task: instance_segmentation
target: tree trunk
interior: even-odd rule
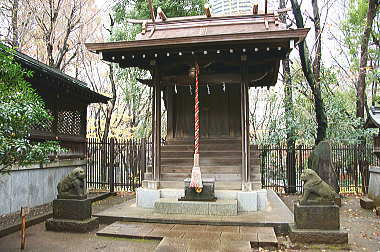
[[[19,0],[13,0],[12,7],[12,47],[16,48],[17,47],[19,46],[19,41],[18,24],[18,16],[19,4]]]
[[[292,82],[290,68],[289,54],[287,54],[285,58],[282,62],[283,70],[284,94],[284,102],[286,122],[287,153],[286,158],[286,162],[287,186],[287,193],[296,193],[296,181],[295,158],[295,149],[294,128],[292,124],[294,117],[293,105],[292,94]],[[280,0],[279,8],[281,9],[286,8],[286,0]],[[286,20],[287,14],[285,13],[280,16],[280,21],[286,24]]]
[[[367,21],[365,29],[362,37],[361,46],[361,52],[358,81],[356,86],[357,92],[356,112],[356,116],[364,119],[365,97],[366,83],[365,78],[366,80],[366,71],[368,56],[368,48],[369,38],[371,34],[372,27],[374,18],[375,18],[377,9],[379,4],[377,0],[369,0],[369,4],[367,14]]]
[[[319,77],[320,59],[312,65],[308,48],[305,41],[299,42],[299,53],[303,72],[313,94],[315,110],[317,126],[317,131],[316,144],[317,144],[326,138],[326,132],[328,124],[324,103],[322,98],[320,84],[316,77],[320,78]],[[295,18],[297,27],[300,28],[304,28],[304,23],[300,7],[297,0],[291,0],[293,14]],[[313,70],[314,65],[318,71],[316,76]],[[313,3],[313,9],[318,7],[316,3]],[[320,50],[317,58],[320,57]],[[314,14],[316,10],[313,10]],[[318,55],[318,49],[316,54]]]

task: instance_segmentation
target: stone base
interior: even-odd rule
[[[371,210],[375,208],[376,207],[375,202],[371,199],[370,199],[367,197],[363,197],[361,198],[360,199],[360,206],[365,209]]]
[[[55,199],[57,200],[53,200],[53,218],[58,219],[82,220],[85,220],[91,218],[92,210],[92,203],[90,199],[78,200],[80,199]]]
[[[99,221],[97,217],[93,217],[85,220],[77,220],[59,219],[55,219],[53,218],[49,219],[45,222],[45,226],[47,230],[51,231],[66,232],[71,232],[84,233],[98,228],[99,226]]]
[[[161,198],[155,202],[155,212],[162,214],[177,214],[200,215],[227,216],[232,216],[237,215],[237,200],[218,200],[214,202],[200,201],[180,201],[176,199],[170,198]]]
[[[299,202],[294,204],[294,220],[296,224],[297,229],[311,229],[332,230],[339,230],[340,228],[339,208],[336,204],[330,205],[300,205]]]
[[[238,211],[241,212],[257,211],[258,209],[258,193],[254,191],[249,191],[251,192],[238,192],[237,195],[238,207]]]
[[[145,189],[140,187],[136,189],[136,204],[138,207],[147,208],[154,208],[154,205],[157,200],[160,199],[160,190],[149,189]]]
[[[329,230],[307,229],[297,229],[294,224],[289,224],[289,236],[292,242],[312,244],[312,243],[317,244],[348,244],[348,232],[340,230]]]
[[[203,187],[201,192],[196,192],[195,189],[190,187],[190,178],[188,178],[184,180],[185,186],[185,196],[179,198],[179,201],[216,201],[215,192],[214,187],[215,189],[215,180],[213,179],[203,179],[202,181]]]
[[[268,203],[267,189],[262,189],[257,191],[245,192],[234,190],[215,190],[215,195],[218,200],[237,200],[238,202],[239,211],[242,212],[260,211],[266,208]],[[142,188],[138,188],[136,191],[136,203],[137,207],[146,208],[153,208],[156,201],[160,199],[171,199],[169,200],[177,199],[184,196],[184,189],[170,189],[166,188],[164,189],[154,190]]]
[[[370,168],[369,166],[369,171],[370,175],[368,189],[368,198],[373,200],[376,206],[380,206],[380,167],[376,167],[372,166]]]

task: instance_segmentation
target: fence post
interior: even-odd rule
[[[114,171],[115,147],[115,142],[114,138],[111,138],[110,141],[110,158],[109,175],[109,180],[110,192],[114,192]]]
[[[286,164],[286,169],[288,185],[287,190],[288,193],[296,193],[296,172],[295,151],[295,147],[294,142],[290,143],[288,141],[287,145],[287,149]]]

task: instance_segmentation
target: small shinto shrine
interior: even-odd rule
[[[199,99],[199,164],[203,179],[215,179],[215,190],[217,199],[231,199],[244,198],[243,193],[249,193],[247,200],[252,201],[256,192],[265,194],[265,190],[261,190],[261,176],[257,147],[249,143],[249,88],[270,87],[276,84],[281,60],[289,53],[296,44],[304,39],[309,29],[287,29],[285,24],[281,23],[277,12],[262,14],[252,14],[233,16],[212,16],[207,10],[205,16],[169,18],[159,9],[156,20],[129,20],[129,23],[142,24],[142,31],[134,41],[127,41],[85,44],[89,50],[100,55],[103,60],[119,64],[123,68],[136,67],[149,71],[152,77],[138,81],[153,88],[152,119],[153,151],[153,165],[144,175],[143,188],[137,191],[137,206],[153,208],[155,202],[161,198],[177,198],[183,196],[184,179],[191,176],[194,159],[194,136],[197,127],[194,127],[195,99]],[[167,111],[167,136],[161,136],[161,106],[162,100]],[[238,211],[256,211],[257,207],[246,206],[242,200]],[[196,93],[196,78],[199,85],[198,93]],[[166,139],[165,143],[161,143],[162,138]]]

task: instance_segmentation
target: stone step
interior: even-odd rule
[[[239,137],[220,137],[216,138],[200,138],[200,144],[241,144],[241,138]],[[193,144],[194,142],[194,138],[188,138],[184,139],[170,139],[166,140],[165,144],[172,144],[170,145],[177,144]]]
[[[239,181],[216,181],[215,184],[215,189],[221,190],[225,189],[232,190],[241,190],[241,182]],[[174,188],[180,189],[184,188],[184,184],[183,180],[181,181],[160,181],[160,188]]]
[[[241,144],[201,144],[200,147],[200,151],[201,153],[207,151],[240,151],[241,153]],[[194,145],[193,143],[191,144],[165,144],[161,146],[161,150],[164,151],[194,151]],[[250,146],[250,150],[258,155],[259,151],[258,151],[256,146]]]
[[[241,165],[242,159],[239,157],[234,158],[230,157],[228,158],[222,157],[206,158],[202,157],[201,159],[200,157],[200,166],[209,165]],[[170,164],[176,165],[180,165],[193,164],[194,160],[192,157],[186,158],[178,158],[180,157],[174,158],[176,157],[168,158],[162,157],[161,160],[161,164],[164,165],[172,165]]]
[[[231,165],[226,165],[220,166],[210,165],[208,166],[204,165],[202,166],[201,167],[201,172],[207,174],[215,174],[219,173],[224,174],[228,173],[231,174],[240,174],[241,170],[241,166]],[[188,165],[162,165],[161,168],[162,173],[191,173],[193,165],[194,164]]]
[[[155,252],[168,252],[168,251],[172,252],[195,251],[200,251],[217,252],[222,251],[245,252],[250,252],[252,251],[251,247],[251,243],[248,241],[224,240],[218,239],[217,238],[211,239],[198,239],[195,235],[193,239],[188,238],[184,238],[164,237],[155,250]]]
[[[199,201],[180,201],[176,198],[160,198],[155,202],[154,206],[155,212],[162,214],[176,214],[199,215],[226,216],[236,216],[238,210],[237,204],[237,200],[216,200],[215,202]]]
[[[217,151],[211,150],[207,150],[209,151],[203,151],[201,154],[202,158],[207,158],[222,157],[220,156],[227,158],[232,157],[241,158],[241,151],[237,150],[228,150],[230,151],[223,150]],[[170,150],[168,151],[164,150],[162,151],[161,152],[161,157],[169,158],[173,157],[178,158],[193,158],[194,154],[194,150],[190,150],[178,151]]]
[[[212,178],[216,180],[214,181],[241,181],[241,177],[240,173],[230,174],[232,173],[220,173],[214,174],[202,173],[202,177],[203,179],[208,178]],[[161,180],[168,181],[178,181],[182,180],[182,181],[186,178],[190,178],[191,176],[191,170],[190,172],[184,173],[161,173],[160,178]]]

